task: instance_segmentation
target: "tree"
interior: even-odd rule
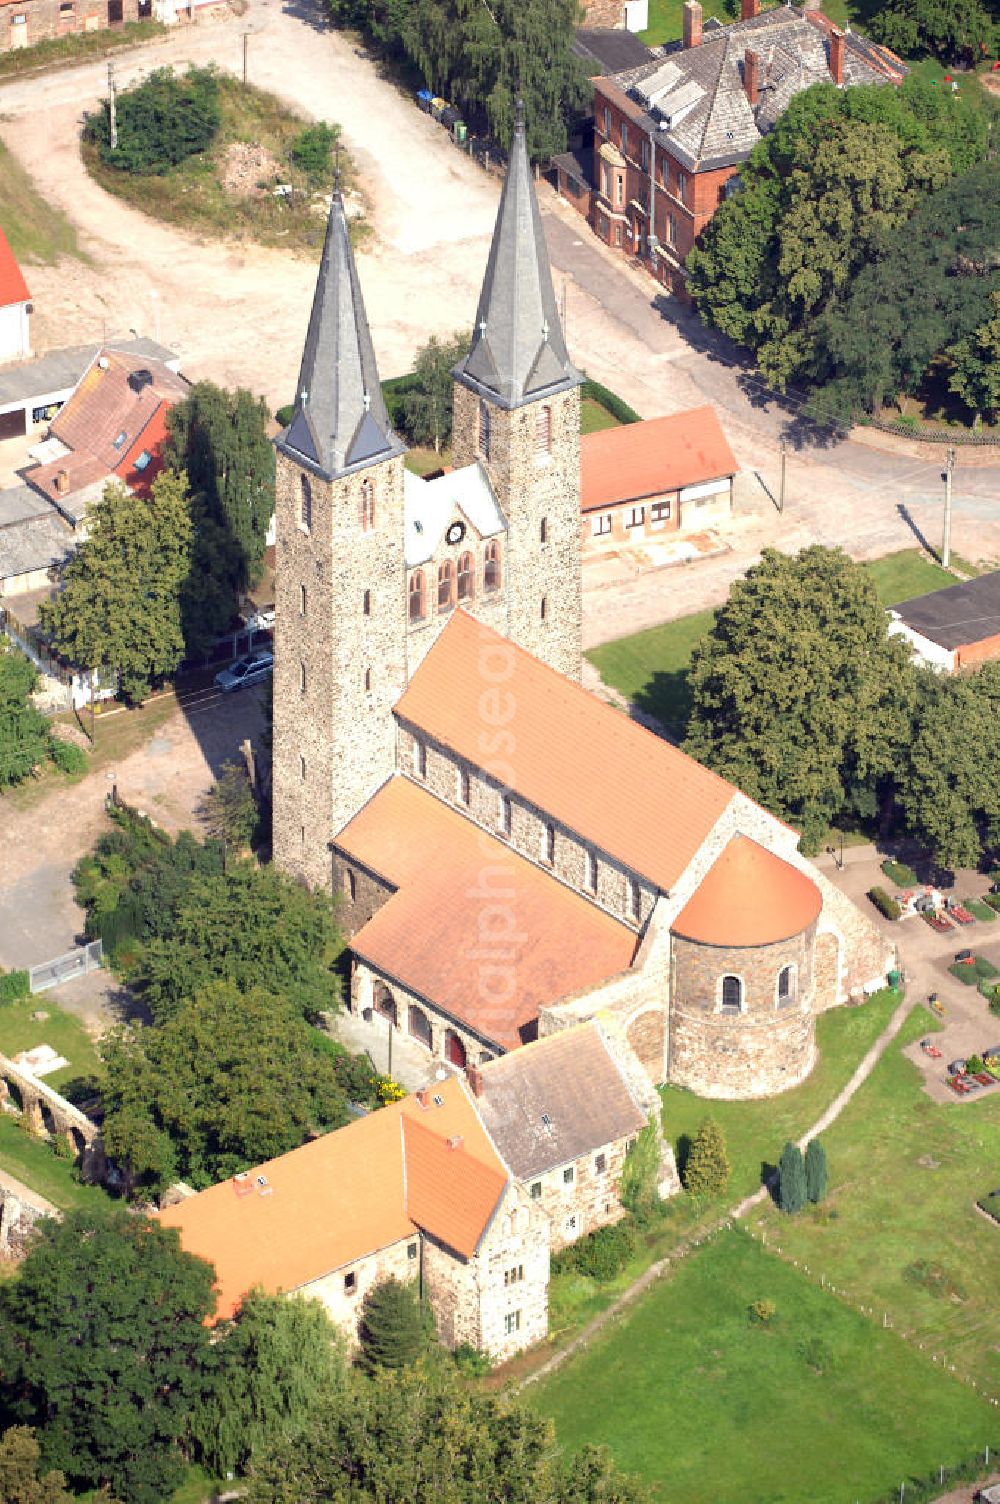
[[[720,1194],[726,1189],[731,1173],[724,1136],[721,1127],[715,1118],[707,1117],[700,1126],[689,1151],[684,1174],[685,1187],[693,1196],[710,1196]]]
[[[803,850],[815,850],[832,820],[847,809],[873,815],[880,781],[894,771],[899,750],[909,734],[912,691],[906,646],[888,635],[888,622],[870,574],[840,550],[814,545],[791,557],[766,548],[760,562],[735,583],[710,632],[695,649],[689,680],[693,702],[684,749],[802,831]]]
[[[403,428],[410,440],[419,445],[432,445],[437,453],[451,442],[454,389],[452,369],[463,358],[468,348],[470,337],[456,334],[447,340],[439,340],[434,335],[417,353],[414,374],[417,384],[405,392],[402,401]]]
[[[807,1145],[804,1162],[805,1187],[807,1199],[810,1203],[817,1204],[825,1198],[827,1191],[828,1177],[826,1151],[820,1139],[810,1139]]]
[[[219,776],[203,800],[202,812],[206,827],[212,837],[240,849],[250,846],[260,822],[260,811],[245,766],[241,763],[227,762],[222,765]]]
[[[21,782],[49,755],[51,747],[50,734],[45,718],[32,702],[31,694],[37,683],[38,676],[31,662],[4,640],[0,638],[0,788]]]
[[[180,598],[190,565],[191,523],[183,476],[168,470],[156,477],[149,496],[133,495],[111,482],[88,516],[88,535],[60,569],[60,593],[39,608],[39,618],[57,653],[81,668],[119,674],[122,692],[131,701],[140,702],[154,684],[176,671],[184,652]]]
[[[266,978],[269,992],[293,1002],[300,1013],[310,1018],[339,1007],[340,983],[334,968],[344,945],[337,923],[330,895],[307,890],[272,867],[260,868],[248,861],[232,863],[224,874],[195,873],[179,898],[169,932],[149,941],[130,976],[159,1024],[166,1021],[182,1002],[216,980],[227,980],[246,993]]]
[[[803,1208],[806,1200],[806,1177],[802,1154],[797,1144],[789,1141],[784,1146],[779,1163],[778,1203],[781,1210],[789,1214],[795,1214]]]
[[[332,152],[340,137],[340,127],[320,121],[303,129],[294,139],[287,153],[292,164],[307,176],[311,184],[318,186],[329,183]]]
[[[106,1072],[104,1140],[107,1151],[129,1169],[129,1180],[159,1189],[176,1173],[199,1189],[301,1145],[311,1131],[341,1126],[349,1117],[333,1056],[315,1047],[312,1029],[293,1002],[257,987],[243,993],[231,981],[206,984],[185,1001],[158,1027],[131,1026],[114,1030],[101,1043]]]
[[[251,1504],[338,1504],[349,1497],[351,1504],[436,1500],[438,1504],[648,1504],[648,1491],[616,1472],[606,1455],[589,1448],[563,1465],[559,1459],[552,1426],[509,1394],[486,1393],[465,1383],[451,1364],[423,1362],[400,1369],[379,1369],[370,1376],[356,1370],[349,1375],[346,1390],[312,1419],[300,1437],[266,1438],[249,1472],[247,1497]]]
[[[214,1308],[213,1271],[208,1264],[181,1251],[176,1232],[118,1208],[110,1213],[68,1212],[63,1220],[43,1219],[16,1278],[0,1288],[0,1381],[6,1413],[36,1428],[45,1465],[62,1470],[76,1487],[107,1485],[130,1504],[158,1504],[170,1495],[183,1471],[177,1447],[203,1389],[203,1371],[209,1360],[209,1335],[203,1321]]]
[[[944,676],[926,668],[913,672],[918,693],[913,732],[908,742],[905,765],[901,768],[896,796],[903,811],[907,832],[928,850],[941,868],[976,867],[985,848],[1000,841],[1000,788],[989,759],[981,751],[995,742],[1000,716],[1000,664],[993,661],[972,675]]]
[[[191,67],[178,78],[168,66],[154,70],[144,82],[118,93],[116,103],[117,145],[111,146],[110,100],[103,100],[100,111],[86,116],[83,139],[97,144],[102,163],[119,171],[143,175],[162,174],[185,159],[206,149],[217,135],[221,121],[218,78],[213,68]]]
[[[987,320],[963,339],[955,343],[947,352],[953,368],[949,378],[949,388],[959,396],[973,414],[977,423],[984,412],[988,421],[992,421],[1000,410],[1000,291],[992,291],[991,298],[993,313]]]
[[[29,1427],[17,1426],[9,1429],[0,1436],[0,1498],[7,1504],[73,1504],[73,1496],[65,1490],[65,1476],[60,1471],[50,1471],[39,1477],[40,1448],[34,1432]]]
[[[266,403],[246,390],[227,391],[209,382],[198,382],[184,402],[175,405],[168,414],[168,438],[163,451],[168,464],[186,472],[191,496],[199,498],[206,513],[235,545],[238,570],[235,586],[240,590],[259,579],[275,498],[275,455],[267,434],[268,412]]]
[[[873,9],[869,23],[872,36],[907,57],[930,53],[946,61],[976,61],[989,54],[995,44],[996,21],[982,0],[883,0],[882,4]]]
[[[346,1383],[347,1368],[342,1338],[320,1302],[302,1297],[270,1296],[257,1291],[247,1296],[232,1323],[216,1334],[208,1396],[193,1416],[193,1439],[201,1461],[214,1476],[244,1471],[276,1438],[293,1439],[322,1408],[335,1404]]]
[[[380,1368],[398,1369],[414,1363],[427,1353],[433,1337],[433,1327],[428,1308],[424,1304],[414,1283],[404,1283],[390,1276],[373,1286],[365,1298],[359,1332],[361,1344],[360,1361],[370,1372]]]

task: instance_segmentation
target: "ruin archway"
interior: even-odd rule
[[[460,1036],[452,1029],[446,1030],[444,1047],[445,1057],[448,1063],[460,1069],[464,1069],[466,1065],[466,1048]]]
[[[416,1005],[411,1005],[408,1010],[408,1034],[428,1049],[432,1048],[433,1040],[431,1023],[425,1011]]]

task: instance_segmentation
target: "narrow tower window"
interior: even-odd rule
[[[778,1006],[783,1006],[794,1000],[795,992],[795,968],[791,965],[787,965],[779,971],[777,982],[777,1000]]]
[[[551,453],[552,443],[552,408],[546,404],[536,411],[536,456],[540,457]]]
[[[307,605],[307,592],[305,584],[300,584],[299,593],[299,609],[300,615],[305,616]]]
[[[542,517],[540,524],[540,542],[545,545],[548,541],[548,536],[547,519]]]
[[[365,589],[363,596],[363,613],[366,617],[371,615],[371,593],[370,589]]]
[[[300,523],[308,532],[312,526],[312,496],[310,480],[303,474],[300,478]]]
[[[478,446],[480,455],[486,459],[490,459],[491,421],[491,417],[488,404],[480,399],[479,409]]]
[[[501,797],[500,820],[500,825],[501,833],[506,837],[510,837],[512,830],[512,803],[509,795],[503,794]]]
[[[455,579],[453,562],[448,558],[439,565],[438,574],[438,582],[437,605],[439,612],[451,609],[454,604]]]
[[[370,531],[375,525],[375,511],[374,488],[371,480],[366,478],[362,483],[359,507],[359,517],[361,530],[365,532]]]
[[[730,974],[723,976],[721,986],[721,1009],[724,1014],[738,1014],[742,1011],[743,997],[743,982],[738,976]]]
[[[423,570],[417,569],[410,575],[409,590],[409,617],[411,621],[419,621],[425,616],[425,578]]]
[[[628,892],[629,913],[632,920],[637,923],[641,916],[641,892],[639,882],[635,879],[630,877]]]
[[[553,825],[547,824],[544,828],[542,849],[543,859],[546,864],[553,865],[555,856],[555,830]]]
[[[303,694],[306,689],[306,666],[304,661],[300,661],[300,673],[299,677],[300,681],[300,690]]]
[[[546,621],[548,612],[547,607],[547,597],[542,597],[540,604],[540,618],[542,622]]]
[[[492,539],[487,542],[485,550],[484,577],[484,591],[488,593],[495,592],[500,588],[501,580],[501,563],[500,544],[497,539]]]
[[[306,761],[304,756],[300,755],[300,776],[302,781],[305,781],[306,777]]]
[[[365,670],[364,683],[364,688],[366,693],[370,693],[372,685],[372,677],[371,668]]]
[[[466,806],[470,805],[471,793],[471,784],[469,771],[465,768],[459,770],[459,797],[462,804]]]
[[[426,744],[421,740],[415,740],[413,746],[413,768],[415,775],[422,779],[426,778],[427,770],[427,761]]]
[[[460,558],[458,568],[458,601],[471,600],[474,594],[475,566],[474,557],[471,552],[466,552]]]
[[[591,851],[587,851],[587,871],[586,878],[588,890],[592,893],[596,893],[598,886],[598,863],[596,854]]]

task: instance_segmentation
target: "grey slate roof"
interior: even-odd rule
[[[480,1067],[482,1090],[475,1104],[495,1145],[515,1177],[525,1181],[641,1131],[646,1123],[646,1115],[633,1097],[597,1025],[590,1023],[538,1040]]]
[[[795,95],[816,82],[832,82],[829,66],[829,24],[824,18],[787,5],[732,24],[705,29],[701,44],[616,74],[610,82],[630,98],[637,123],[687,166],[698,170],[736,165],[771,128]],[[901,80],[907,70],[891,52],[850,31],[845,36],[844,85],[888,83]],[[746,50],[754,51],[760,59],[760,85],[756,107],[751,107],[744,88],[743,71]]]
[[[582,378],[569,361],[553,290],[549,259],[533,184],[522,119],[518,120],[514,135],[507,174],[503,188],[469,354],[453,371],[456,380],[504,408],[511,409],[580,384]]]
[[[0,526],[0,581],[42,569],[47,569],[62,561],[72,552],[75,542],[71,531],[50,507],[44,515],[27,518],[21,521]]]
[[[0,368],[0,408],[60,391],[71,391],[100,352],[101,345],[91,344],[54,350],[39,358]],[[141,337],[137,339],[108,341],[107,348],[158,360],[165,364],[178,361],[176,354],[154,341]]]
[[[342,195],[334,192],[301,365],[293,421],[276,442],[280,449],[330,479],[404,452],[405,446],[392,430],[382,394],[377,365],[349,236]]]
[[[948,651],[1000,634],[1000,571],[995,571],[971,580],[900,603],[894,609],[905,624]]]
[[[649,62],[655,54],[635,34],[622,28],[577,28],[571,50],[580,57],[591,72],[616,73],[629,68],[635,68]]]

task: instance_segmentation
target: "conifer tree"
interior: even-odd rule
[[[408,1366],[419,1359],[430,1347],[432,1328],[429,1313],[422,1303],[415,1283],[404,1283],[391,1277],[374,1286],[365,1299],[360,1330],[361,1347],[360,1362],[369,1371],[385,1368],[396,1369]]]
[[[788,1214],[795,1214],[801,1210],[806,1201],[806,1179],[802,1153],[796,1144],[790,1141],[785,1144],[779,1163],[779,1176],[778,1199],[780,1208]]]
[[[702,1123],[691,1147],[685,1168],[684,1180],[686,1189],[694,1196],[721,1194],[727,1186],[731,1171],[722,1130],[716,1119],[708,1117]]]
[[[819,1139],[811,1139],[808,1144],[805,1155],[804,1169],[807,1198],[809,1202],[816,1204],[822,1201],[826,1196],[828,1180],[826,1150]]]

